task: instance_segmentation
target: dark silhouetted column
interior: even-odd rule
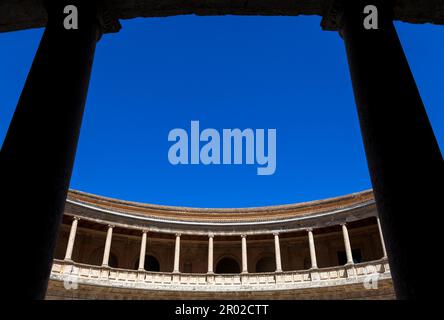
[[[390,1],[374,1],[370,4],[377,6],[379,15],[379,28],[375,30],[366,30],[363,23],[365,15],[363,11],[368,1],[348,1],[343,11],[338,25],[345,43],[367,160],[393,280],[396,294],[399,299],[426,298],[431,295],[425,275],[430,267],[431,257],[440,251],[439,240],[441,224],[433,223],[442,209],[441,199],[443,195],[439,190],[443,183],[443,159],[410,68],[393,24],[391,6],[381,5]]]
[[[2,289],[15,299],[44,299],[51,268],[54,250],[71,176],[88,87],[96,43],[100,35],[100,28],[94,1],[73,1],[47,1],[48,22],[22,92],[1,150],[1,183],[3,192],[1,201],[2,211],[2,229],[10,228],[20,231],[20,241],[1,242],[2,254],[9,264],[13,283],[4,285]],[[63,23],[65,16],[63,10],[66,3],[78,6],[79,21],[77,30],[65,30]]]

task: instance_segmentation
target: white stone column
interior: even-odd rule
[[[314,238],[313,234],[313,230],[314,229],[310,228],[306,231],[308,231],[309,245],[310,254],[311,262],[311,267],[312,269],[316,269],[318,268],[317,263],[316,252]]]
[[[213,234],[209,234],[208,243],[208,274],[212,274],[214,273],[213,268],[213,240],[214,236]]]
[[[281,256],[280,247],[279,237],[279,233],[273,233],[274,237],[275,251],[276,269],[276,272],[282,272]]]
[[[138,269],[139,271],[143,271],[146,269],[144,268],[145,262],[146,251],[147,233],[148,232],[147,230],[143,230],[142,232],[142,236],[140,252],[139,261],[139,265]]]
[[[107,267],[108,265],[110,252],[112,239],[112,235],[114,226],[112,225],[108,225],[108,229],[107,234],[104,251],[103,257],[102,266]]]
[[[376,217],[377,221],[378,228],[381,242],[383,253],[383,258],[387,258],[387,254],[386,250],[385,243],[383,235],[381,226],[379,217]]]
[[[176,234],[175,247],[174,264],[173,273],[177,273],[181,272],[179,270],[180,252],[180,240],[181,234],[177,233],[179,234]]]
[[[344,242],[347,259],[347,262],[346,265],[355,263],[353,261],[352,251],[350,241],[347,227],[345,223],[343,223],[342,225],[341,223],[343,234]]]
[[[72,254],[75,240],[78,222],[81,219],[78,217],[74,217],[72,223],[71,227],[65,256],[64,260],[68,261],[72,261]]]
[[[242,273],[248,273],[248,269],[247,254],[247,248],[246,235],[241,235],[242,241]]]

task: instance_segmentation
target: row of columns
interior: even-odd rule
[[[74,216],[71,227],[65,257],[65,261],[72,261],[72,255],[77,229],[79,218]],[[341,224],[342,229],[344,244],[347,260],[346,265],[354,264],[351,244],[346,223]],[[108,225],[107,233],[102,262],[102,266],[107,267],[109,263],[109,259],[114,225]],[[308,228],[307,230],[311,263],[311,269],[318,269],[317,263],[315,242],[312,228]],[[173,273],[180,273],[180,247],[181,233],[175,234],[175,243],[174,262]],[[147,236],[148,230],[144,229],[142,235],[138,270],[141,271],[145,270],[144,266],[145,262]],[[275,254],[276,272],[282,272],[279,232],[273,233],[274,239]],[[244,233],[241,237],[242,259],[242,273],[248,273],[247,244],[247,237]],[[210,233],[208,236],[208,274],[214,274],[213,263],[213,252],[214,234]],[[383,251],[383,258],[387,258],[387,256],[379,218],[377,217],[377,223]]]

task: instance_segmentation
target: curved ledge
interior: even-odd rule
[[[239,212],[247,216],[247,218],[253,218],[262,217],[272,219],[276,219],[277,215],[286,217],[296,215],[302,215],[317,212],[324,212],[349,207],[374,201],[372,190],[371,189],[342,196],[293,204],[258,207],[236,208],[200,208],[176,206],[159,205],[128,201],[102,196],[92,194],[75,190],[70,190],[68,194],[68,202],[92,206],[97,208],[120,212],[133,213],[133,214],[165,216],[181,218],[185,215],[196,218],[207,219],[226,219],[232,217],[239,218]],[[246,219],[242,216],[241,219]]]
[[[186,234],[205,234],[211,229],[215,234],[236,235],[240,232],[248,234],[263,233],[271,233],[276,231],[289,232],[310,228],[327,227],[341,223],[365,219],[376,215],[375,203],[372,191],[368,190],[344,196],[327,199],[287,205],[247,208],[198,208],[167,206],[148,204],[126,201],[99,196],[83,192],[70,190],[65,209],[65,214],[78,217],[85,220],[103,224],[111,224],[128,229],[158,231],[170,233],[179,232]]]

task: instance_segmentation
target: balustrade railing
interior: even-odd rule
[[[69,281],[88,284],[138,288],[174,289],[179,286],[193,290],[227,290],[231,287],[241,290],[251,290],[257,287],[267,287],[267,289],[278,289],[290,286],[304,287],[325,286],[343,283],[355,283],[369,281],[377,279],[390,279],[390,273],[387,259],[373,261],[350,265],[305,270],[261,273],[225,274],[183,273],[158,272],[122,269],[91,265],[62,260],[54,260],[50,279],[64,281]]]

